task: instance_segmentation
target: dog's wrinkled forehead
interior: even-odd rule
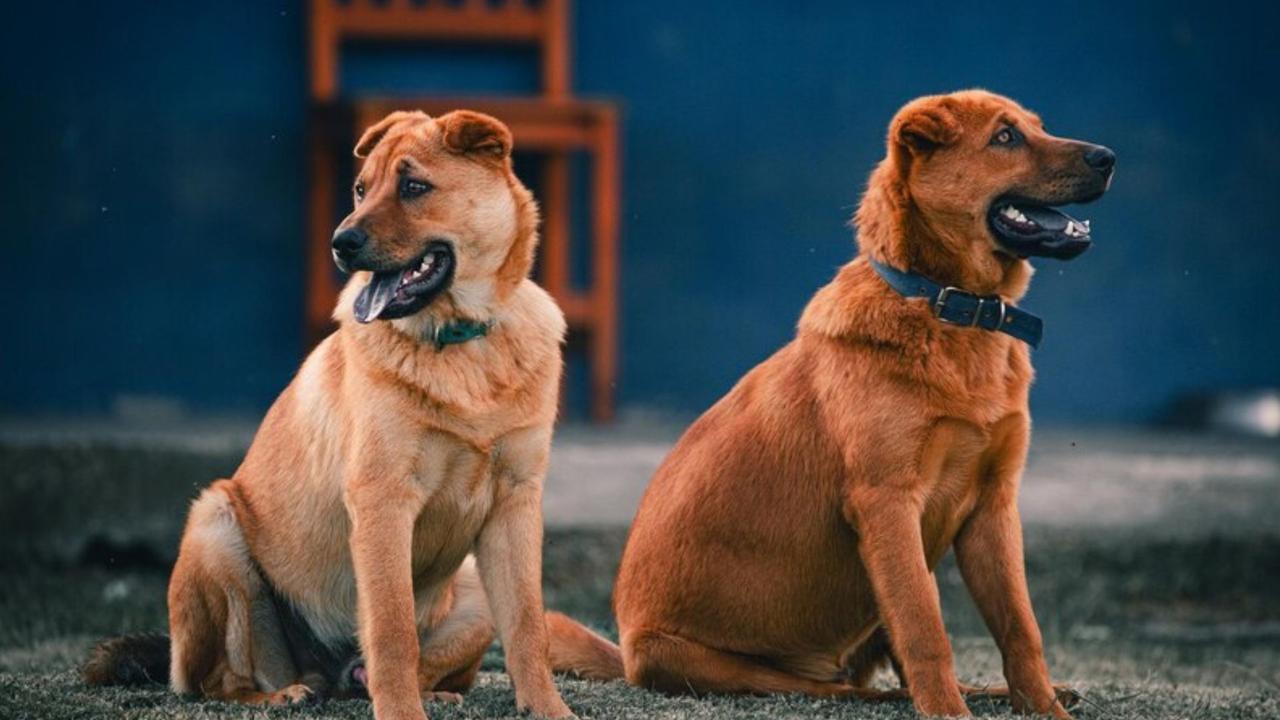
[[[944,95],[921,97],[905,105],[895,116],[890,126],[889,149],[904,148],[919,156],[930,155],[934,150],[964,145],[968,139],[985,145],[987,132],[998,123],[1014,124],[1027,130],[1044,131],[1040,117],[1011,99],[983,90],[967,90]]]
[[[425,145],[435,127],[431,117],[421,111],[395,111],[367,129],[355,146],[354,155],[358,158],[368,158],[378,149],[386,151],[394,146],[401,145],[404,140],[414,140]]]
[[[954,95],[955,103],[955,111],[960,117],[964,125],[985,126],[998,119],[1025,122],[1040,128],[1042,123],[1038,115],[1022,106],[1012,99],[983,90],[960,91]]]
[[[412,154],[422,157],[433,154],[474,161],[492,168],[506,168],[514,144],[509,130],[501,121],[482,113],[464,110],[457,110],[434,118],[420,111],[395,111],[367,129],[355,146],[354,155],[358,158],[376,162],[380,156],[400,156]]]

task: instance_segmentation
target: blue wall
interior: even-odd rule
[[[1270,44],[1280,12],[1243,3],[994,3],[863,7],[848,2],[590,2],[576,9],[575,89],[620,100],[626,112],[622,403],[699,411],[787,338],[806,299],[854,250],[845,223],[882,148],[884,125],[897,107],[915,95],[979,85],[1011,95],[1043,114],[1051,131],[1106,143],[1121,156],[1113,193],[1081,214],[1093,218],[1097,246],[1074,264],[1042,262],[1027,305],[1047,318],[1034,403],[1039,418],[1055,420],[1141,420],[1184,389],[1280,383],[1280,304],[1275,287],[1280,247],[1272,228],[1280,186],[1280,59]],[[305,77],[302,3],[65,3],[0,29],[1,194],[5,217],[0,288],[10,304],[0,356],[0,411],[4,413],[108,411],[118,395],[173,396],[197,411],[258,412],[288,379],[299,360]],[[343,79],[351,87],[528,88],[535,78],[518,52],[497,56],[363,53]]]

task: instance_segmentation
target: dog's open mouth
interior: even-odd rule
[[[1088,220],[1080,221],[1053,207],[1019,199],[1003,198],[994,202],[988,214],[988,223],[995,238],[1000,246],[1009,253],[1022,257],[1036,256],[1067,260],[1074,258],[1089,248],[1092,242],[1090,234],[1090,224]]]
[[[451,246],[443,241],[433,241],[419,259],[404,268],[374,273],[369,283],[361,290],[354,303],[354,318],[361,323],[368,323],[378,319],[393,319],[408,316],[422,309],[449,286],[452,280],[455,263],[455,257]]]

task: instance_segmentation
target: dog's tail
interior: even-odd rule
[[[589,680],[605,681],[623,678],[625,674],[621,650],[617,645],[574,620],[558,612],[547,612],[546,619],[549,637],[549,659],[553,671],[570,674]]]
[[[160,633],[139,633],[103,640],[93,647],[81,671],[84,681],[91,686],[167,684],[170,664],[170,637]]]

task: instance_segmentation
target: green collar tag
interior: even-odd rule
[[[487,335],[493,324],[492,320],[483,322],[470,320],[452,320],[442,325],[436,326],[432,334],[432,340],[438,352],[446,346],[463,343]]]

